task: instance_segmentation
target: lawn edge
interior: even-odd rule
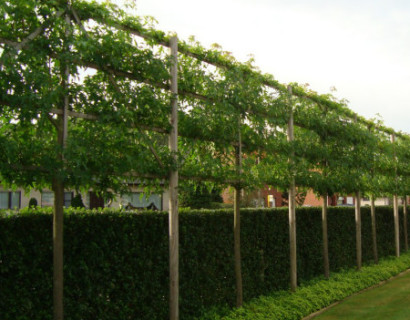
[[[360,294],[368,291],[382,286],[396,279],[405,275],[410,272],[410,268],[388,279],[382,281],[377,284],[371,286],[354,293],[340,300],[335,302],[330,305],[319,310],[301,319],[302,320],[308,320],[312,319],[326,311],[331,308],[351,298]]]
[[[371,262],[367,263],[359,270],[356,268],[342,269],[331,273],[330,279],[326,279],[322,276],[301,283],[295,293],[288,290],[275,291],[268,295],[264,295],[245,303],[243,307],[237,309],[228,307],[214,307],[195,319],[200,320],[263,320],[268,319],[275,320],[304,320],[311,319],[328,309],[353,296],[383,285],[405,274],[410,271],[410,251],[402,253],[400,257],[388,256],[380,260],[379,264],[375,264]]]

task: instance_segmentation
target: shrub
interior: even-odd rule
[[[211,209],[215,209],[218,204],[222,204],[223,201],[221,196],[222,188],[218,187],[201,182],[196,182],[194,183],[185,181],[180,184],[179,189],[179,202],[182,207],[189,207],[195,209],[200,209],[204,208]]]
[[[32,208],[36,208],[38,204],[38,202],[36,198],[30,198],[29,203],[29,207]]]
[[[389,258],[385,258],[381,260],[379,265],[365,265],[359,273],[355,269],[343,270],[337,273],[332,273],[330,279],[326,280],[320,277],[305,282],[293,293],[289,291],[282,290],[269,295],[256,298],[247,303],[241,309],[231,309],[224,307],[214,308],[206,312],[199,319],[203,320],[210,319],[216,320],[220,319],[227,320],[247,319],[252,320],[259,319],[282,320],[288,320],[301,319],[315,312],[366,288],[378,284],[382,281],[386,280],[408,269],[410,265],[410,254],[407,253],[398,259]]]
[[[76,208],[84,208],[85,206],[82,200],[82,197],[80,193],[79,193],[77,194],[76,194],[73,198],[71,202],[71,207]]]
[[[66,211],[64,233],[65,309],[66,319],[168,319],[168,215],[162,212],[131,213],[106,210],[102,211],[70,209]],[[0,214],[0,313],[3,319],[51,320],[52,308],[52,217],[49,210],[25,210],[23,214]],[[180,319],[190,319],[215,306],[233,306],[235,302],[235,281],[233,247],[233,210],[185,210],[180,215]],[[280,290],[287,290],[289,281],[289,245],[287,208],[279,209],[245,209],[241,211],[242,266],[245,301]],[[298,278],[301,283],[321,275],[322,271],[320,208],[301,208],[297,210]],[[331,270],[335,271],[355,266],[355,250],[354,208],[340,208],[329,208],[329,243]],[[394,221],[391,207],[379,207],[377,211],[378,240],[380,257],[394,254]],[[362,218],[363,255],[364,262],[372,262],[370,211],[363,207]]]

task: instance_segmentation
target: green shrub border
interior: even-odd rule
[[[240,319],[257,320],[261,319],[280,320],[299,320],[363,290],[376,285],[397,275],[410,268],[410,253],[408,252],[401,255],[399,258],[391,256],[383,259],[377,265],[373,264],[364,265],[359,272],[355,269],[341,270],[340,272],[332,273],[329,280],[320,277],[302,283],[295,293],[282,290],[269,295],[259,297],[245,304],[244,307],[238,309],[220,308],[215,308],[209,311],[202,316],[196,319],[204,320],[208,319],[219,320],[236,320]]]
[[[64,300],[67,320],[88,319],[99,319],[104,320],[133,318],[143,320],[168,319],[168,217],[166,212],[125,212],[116,210],[90,211],[83,209],[70,209],[65,212],[64,243]],[[0,313],[5,320],[51,320],[52,309],[52,209],[28,209],[17,214],[13,212],[0,212]],[[233,210],[180,210],[180,319],[192,319],[215,307],[235,306],[235,277],[233,263]],[[272,209],[241,209],[241,246],[244,301],[248,302],[257,297],[289,289],[289,253],[288,208]],[[323,274],[321,230],[321,209],[317,207],[297,209],[298,269],[299,286]],[[333,272],[354,267],[356,262],[354,208],[349,207],[329,208],[328,217],[330,267]],[[394,254],[394,224],[392,207],[376,207],[379,257],[386,257]],[[370,208],[363,207],[362,214],[363,263],[372,263]],[[401,215],[401,233],[403,220]]]

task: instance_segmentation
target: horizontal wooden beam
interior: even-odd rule
[[[170,44],[168,39],[164,37],[164,39],[158,39],[149,34],[149,32],[144,32],[118,21],[112,21],[109,23],[103,17],[95,15],[91,15],[91,18],[101,23],[109,25],[120,30],[128,32],[144,39],[154,41],[158,44],[163,46],[170,47]],[[206,55],[196,53],[194,48],[189,47],[191,46],[181,44],[178,49],[181,53],[190,56],[214,66],[222,68],[235,68],[236,66],[234,62],[212,60],[206,57]],[[300,92],[296,90],[292,94],[298,97],[307,99],[317,104],[325,103],[327,107],[334,109],[342,106],[338,103],[330,100],[325,100],[314,93]],[[275,80],[270,79],[256,71],[250,70],[248,71],[262,78],[262,83],[268,87],[272,88],[285,93],[287,90],[287,86]],[[394,133],[404,139],[410,139],[410,135],[396,132],[393,129],[382,126],[380,126],[376,129],[388,133]],[[369,125],[374,126],[373,122],[360,117],[359,122],[367,126]],[[355,118],[352,111],[346,107],[347,111],[343,112],[345,117],[346,116],[351,119]],[[342,110],[338,109],[339,113]]]
[[[70,117],[79,118],[87,120],[92,120],[94,121],[99,119],[99,115],[81,113],[68,110],[68,116]],[[170,131],[162,128],[149,126],[140,124],[142,125],[135,125],[132,127],[139,129],[156,132],[159,133],[164,134],[168,134],[169,132]],[[61,115],[63,114],[63,110],[54,108],[50,110],[50,113],[54,114]]]
[[[37,28],[25,38],[21,41],[17,42],[9,40],[4,38],[0,38],[0,43],[3,43],[13,47],[16,51],[18,51],[22,49],[29,43],[42,33],[43,33],[46,27],[51,24],[51,18],[56,19],[62,16],[65,12],[65,10],[59,10],[54,17],[52,16],[50,17],[45,21]]]
[[[98,120],[99,117],[97,115],[87,114],[71,111],[69,109],[68,114],[69,117],[80,118],[88,120]],[[62,109],[51,108],[50,113],[54,114],[61,115],[64,113]]]

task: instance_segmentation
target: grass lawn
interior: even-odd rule
[[[410,319],[410,272],[405,274],[388,282],[381,286],[351,297],[337,305],[328,309],[312,319],[316,320],[345,319],[353,320],[358,319],[358,320],[373,319],[405,320]]]

